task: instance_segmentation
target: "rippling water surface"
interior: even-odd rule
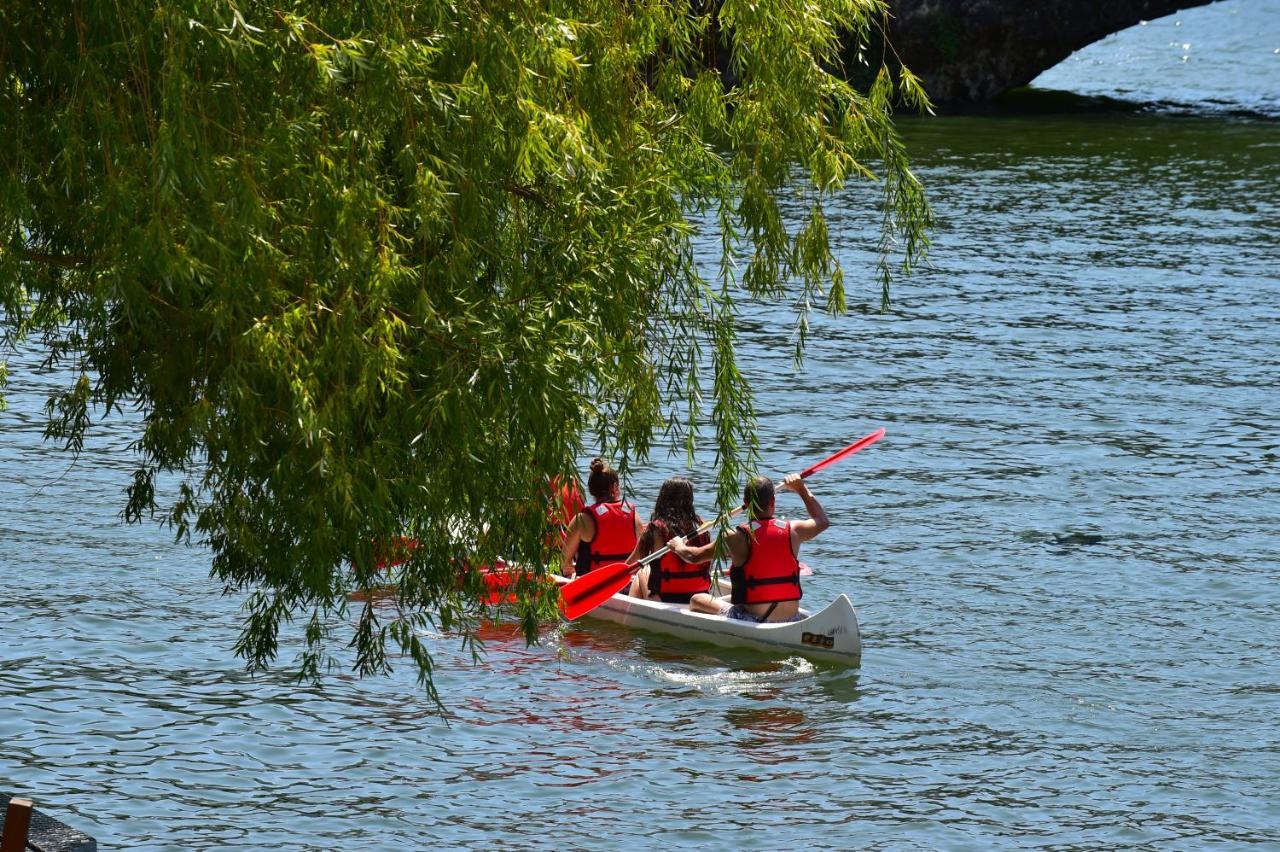
[[[884,442],[814,480],[835,526],[806,549],[811,604],[849,592],[865,631],[862,668],[850,671],[700,648],[587,621],[530,649],[504,625],[487,629],[488,658],[477,668],[449,636],[435,639],[450,724],[434,719],[409,670],[363,683],[337,674],[321,690],[295,687],[285,673],[249,679],[231,655],[238,607],[209,581],[207,553],[172,546],[163,531],[117,523],[130,466],[128,422],[105,423],[78,463],[40,441],[42,399],[61,377],[41,374],[30,351],[11,357],[10,410],[0,415],[0,560],[8,580],[0,609],[0,766],[7,784],[111,848],[325,848],[709,846],[717,848],[1184,848],[1280,844],[1280,673],[1275,636],[1279,598],[1280,122],[1160,105],[1189,100],[1183,87],[1162,88],[1186,62],[1107,63],[1105,51],[1141,51],[1151,27],[1118,36],[1045,76],[1053,88],[1134,99],[1138,108],[953,117],[908,123],[909,140],[940,217],[931,268],[897,286],[891,311],[880,315],[873,284],[855,284],[850,317],[816,320],[805,366],[797,372],[779,346],[791,319],[785,307],[744,309],[768,469],[795,470],[881,424],[890,430]],[[1280,3],[1229,2],[1196,11],[1196,26],[1265,44],[1242,73],[1221,57],[1202,85],[1262,115],[1280,87],[1280,57],[1269,58]],[[860,198],[833,212],[850,273],[867,268]],[[660,459],[631,483],[647,513],[658,482],[675,467]]]

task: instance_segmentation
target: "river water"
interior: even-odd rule
[[[811,605],[849,592],[863,624],[864,659],[855,671],[704,649],[585,621],[529,649],[502,624],[486,629],[488,656],[476,667],[447,635],[434,640],[449,723],[434,718],[407,665],[389,678],[359,681],[337,672],[320,689],[296,687],[285,671],[249,679],[232,656],[238,606],[208,579],[208,553],[174,546],[165,531],[117,522],[130,467],[128,421],[105,422],[78,463],[40,440],[42,400],[59,377],[40,374],[31,351],[11,356],[10,410],[0,415],[0,561],[8,578],[0,611],[0,771],[8,787],[112,848],[614,848],[657,844],[715,848],[1058,849],[1280,845],[1280,677],[1275,630],[1280,603],[1280,392],[1280,0],[1233,0],[1120,33],[1068,60],[1005,108],[906,124],[912,150],[939,216],[931,267],[896,286],[891,311],[880,315],[875,285],[854,283],[849,317],[816,319],[805,366],[797,372],[780,346],[791,317],[785,306],[744,308],[749,369],[758,376],[761,441],[768,470],[796,470],[882,424],[886,440],[813,480],[834,527],[805,550]],[[832,212],[851,281],[867,281],[862,200],[852,195]],[[647,514],[659,480],[679,467],[660,458],[630,483]]]

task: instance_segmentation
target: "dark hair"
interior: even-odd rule
[[[747,481],[743,494],[743,503],[747,510],[750,518],[761,517],[772,509],[775,497],[774,484],[767,476],[759,475]]]
[[[589,475],[587,484],[589,493],[598,502],[608,501],[612,496],[613,488],[620,482],[616,470],[609,468],[601,458],[594,458],[590,466],[591,471]]]
[[[696,530],[702,521],[694,509],[694,494],[691,482],[683,477],[669,477],[661,486],[645,536],[646,551],[651,552],[665,545],[668,539],[675,536],[687,536]]]

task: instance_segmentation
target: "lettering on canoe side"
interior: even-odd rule
[[[807,632],[803,632],[801,638],[802,643],[819,647],[831,648],[834,644],[834,636]]]

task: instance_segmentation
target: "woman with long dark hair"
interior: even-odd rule
[[[670,477],[661,485],[649,525],[639,539],[628,561],[634,562],[664,547],[672,538],[692,536],[703,522],[694,509],[693,485],[685,477]],[[673,603],[688,603],[694,594],[706,592],[710,589],[710,562],[690,564],[671,551],[656,562],[641,568],[633,580],[629,592],[631,596]],[[693,547],[710,541],[704,532],[688,542]]]

